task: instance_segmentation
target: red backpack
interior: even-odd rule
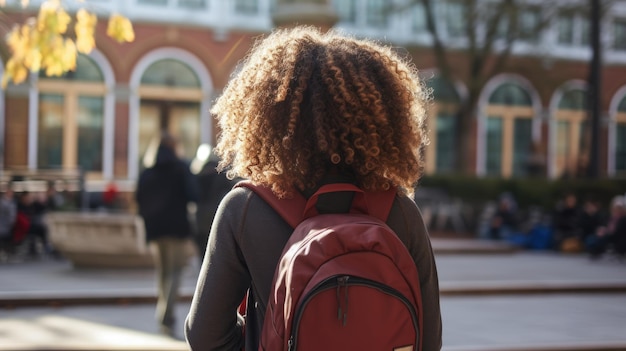
[[[398,351],[421,350],[422,312],[418,273],[412,257],[398,237],[385,223],[396,195],[396,188],[383,192],[365,192],[352,184],[338,183],[323,186],[307,200],[298,194],[292,199],[279,199],[268,189],[245,182],[238,185],[250,188],[276,210],[294,229],[284,249],[275,273],[272,289],[265,316],[259,350],[319,351],[348,350],[381,350]],[[317,214],[316,205],[319,195],[331,192],[355,192],[350,213]]]

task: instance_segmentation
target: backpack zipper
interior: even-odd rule
[[[398,291],[384,284],[369,279],[346,275],[340,276],[333,276],[326,279],[321,282],[309,292],[305,298],[295,311],[291,334],[288,343],[288,351],[296,351],[297,345],[297,336],[300,324],[301,316],[306,306],[314,296],[328,289],[337,286],[337,296],[339,305],[338,312],[338,319],[342,319],[342,324],[346,326],[348,301],[348,286],[361,286],[372,287],[401,301],[407,308],[411,316],[416,334],[416,340],[415,345],[417,346],[420,338],[418,324],[417,312],[409,300],[402,294]],[[340,292],[343,287],[344,291],[343,308],[342,307],[342,301]]]

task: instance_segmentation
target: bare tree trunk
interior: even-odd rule
[[[476,149],[475,144],[475,140],[473,130],[473,122],[476,117],[476,108],[478,100],[478,96],[473,96],[477,93],[470,90],[468,99],[462,102],[455,116],[456,136],[455,154],[456,160],[456,171],[462,174],[474,174],[476,170],[475,163],[475,158],[474,154]]]
[[[599,177],[599,153],[601,106],[601,38],[600,27],[601,7],[600,0],[590,0],[591,11],[590,28],[592,51],[593,53],[590,65],[589,78],[588,106],[591,137],[589,139],[589,157],[587,167],[587,177],[594,179]]]

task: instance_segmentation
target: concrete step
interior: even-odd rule
[[[481,240],[472,238],[456,237],[431,237],[431,243],[434,253],[438,255],[479,254],[500,254],[513,253],[521,251],[520,248],[505,242],[488,240]]]
[[[515,295],[598,294],[626,294],[626,282],[578,283],[514,282],[482,282],[470,284],[466,283],[440,283],[440,293],[441,297],[466,296],[492,296]],[[154,289],[142,289],[75,293],[59,291],[52,291],[0,293],[0,308],[9,309],[31,307],[58,307],[81,306],[118,305],[147,304],[155,304],[157,299]],[[193,291],[186,289],[180,293],[179,302],[191,302],[193,295]]]
[[[516,295],[603,293],[626,293],[626,263],[607,258],[593,262],[583,255],[563,255],[547,252],[501,252],[491,254],[477,254],[473,253],[455,254],[436,253],[441,296],[479,296]],[[34,306],[63,306],[154,303],[156,299],[155,271],[150,269],[119,270],[109,269],[86,270],[73,268],[68,262],[44,261],[0,266],[0,274],[3,282],[0,286],[0,308],[12,308]],[[199,267],[191,266],[185,273],[181,290],[181,301],[189,301],[194,291]],[[434,241],[432,246],[439,247],[452,244],[449,242]],[[467,244],[457,242],[458,246]]]
[[[626,350],[626,334],[622,333],[626,320],[626,295],[579,295],[573,296],[506,296],[485,298],[481,297],[443,297],[441,302],[444,330],[442,351],[607,351]],[[180,303],[175,311],[178,321],[177,340],[158,335],[158,330],[154,317],[154,305],[150,304],[119,306],[87,306],[2,310],[0,317],[0,348],[4,351],[18,350],[22,351],[51,350],[142,351],[146,350],[169,351],[188,350],[182,338],[182,321],[189,308],[189,303]]]

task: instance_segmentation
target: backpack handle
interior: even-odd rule
[[[296,191],[293,198],[287,199],[280,199],[272,192],[270,188],[256,185],[249,181],[241,181],[234,186],[237,187],[245,187],[251,189],[266,202],[294,229],[302,220],[318,214],[315,205],[320,195],[333,192],[356,192],[353,200],[351,213],[361,213],[370,215],[386,223],[386,221],[397,193],[397,189],[393,187],[385,191],[367,192],[350,183],[334,183],[325,185],[321,187],[307,200],[300,193]]]
[[[323,185],[308,199],[303,212],[303,219],[309,218],[318,214],[316,207],[316,205],[320,195],[336,192],[354,192],[355,194],[351,206],[350,213],[356,213],[369,214],[368,205],[365,196],[365,192],[361,189],[354,185],[349,183],[333,183],[331,184]]]

